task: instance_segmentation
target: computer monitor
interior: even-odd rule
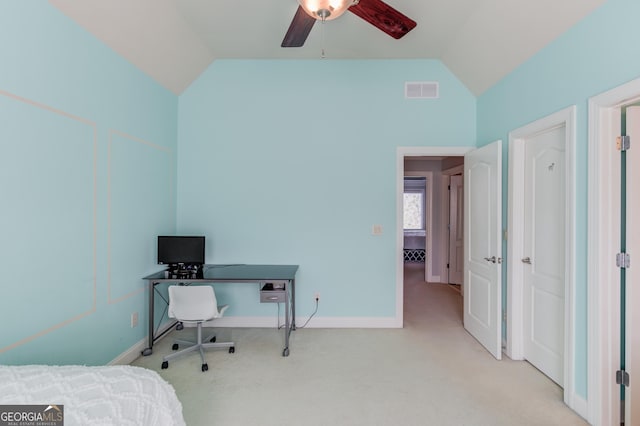
[[[205,261],[205,236],[158,236],[157,247],[157,260],[158,264],[178,265],[178,264],[191,265],[202,265]]]

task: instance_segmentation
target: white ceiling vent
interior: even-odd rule
[[[410,99],[434,99],[439,97],[439,82],[405,82],[405,98]]]

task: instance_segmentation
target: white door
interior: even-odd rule
[[[501,267],[502,245],[501,237],[502,165],[502,141],[497,141],[478,149],[465,154],[464,179],[465,184],[464,205],[464,309],[463,319],[465,329],[481,343],[496,359],[501,359],[501,338],[502,332],[501,313],[502,299]]]
[[[453,175],[450,179],[449,206],[449,257],[448,268],[449,274],[448,281],[449,283],[461,285],[463,281],[464,261],[464,254],[463,249],[464,245],[463,232],[464,228],[463,201],[464,188],[462,175]]]
[[[527,139],[525,145],[524,241],[523,254],[524,269],[523,280],[524,314],[523,316],[524,358],[561,386],[563,386],[564,360],[565,251],[565,128],[563,124]]]
[[[627,207],[626,218],[626,251],[631,257],[630,267],[625,270],[626,278],[626,364],[625,369],[631,377],[629,386],[626,391],[625,418],[625,424],[630,425],[640,424],[640,305],[640,296],[638,267],[640,256],[640,227],[637,222],[640,217],[640,148],[640,106],[627,107],[626,118],[626,134],[630,136],[632,148],[626,151],[626,203]]]

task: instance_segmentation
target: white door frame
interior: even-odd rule
[[[509,240],[507,254],[507,330],[506,355],[515,360],[524,360],[524,293],[524,264],[520,261],[525,255],[523,251],[524,231],[525,177],[525,148],[526,140],[539,134],[560,126],[565,126],[565,233],[564,237],[565,251],[564,359],[563,371],[564,401],[570,407],[586,417],[586,408],[583,400],[575,398],[575,368],[574,363],[575,333],[574,326],[575,304],[575,192],[576,179],[575,174],[576,106],[571,106],[513,131],[509,133],[508,198],[508,229],[507,233]]]
[[[403,204],[404,182],[405,171],[404,170],[404,163],[405,157],[424,156],[464,156],[464,154],[476,148],[474,147],[456,147],[451,146],[447,147],[397,147],[396,156],[396,243],[396,310],[395,327],[403,327],[404,300],[403,299],[404,282],[403,253],[404,234],[403,225]]]
[[[449,189],[451,177],[458,174],[464,177],[464,164],[462,164],[442,171],[443,181],[443,189],[441,202],[443,206],[442,213],[443,217],[447,218],[447,222],[450,226],[450,213],[449,209],[450,205],[450,189]],[[442,242],[443,240],[442,248],[447,254],[447,256],[443,258],[442,266],[447,278],[444,282],[450,283],[450,270],[446,265],[451,263],[450,254],[450,231],[449,227],[443,227],[447,234],[443,236]],[[461,283],[461,292],[463,287]]]
[[[618,214],[612,210],[611,206],[620,206],[619,152],[615,149],[615,137],[620,134],[620,107],[640,100],[640,78],[589,99],[588,108],[589,133],[588,138],[588,251],[587,255],[588,275],[588,314],[588,420],[595,426],[619,423],[619,393],[614,379],[619,361],[619,284],[619,270],[615,264],[615,255],[619,250],[619,233],[620,227]]]

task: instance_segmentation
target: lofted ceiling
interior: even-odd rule
[[[169,90],[178,95],[216,59],[320,59],[324,50],[326,59],[439,59],[477,96],[607,0],[384,0],[391,6],[417,22],[417,27],[400,40],[396,40],[349,12],[334,20],[315,24],[304,46],[299,48],[281,48],[281,43],[298,6],[297,0],[48,0],[51,4]]]

